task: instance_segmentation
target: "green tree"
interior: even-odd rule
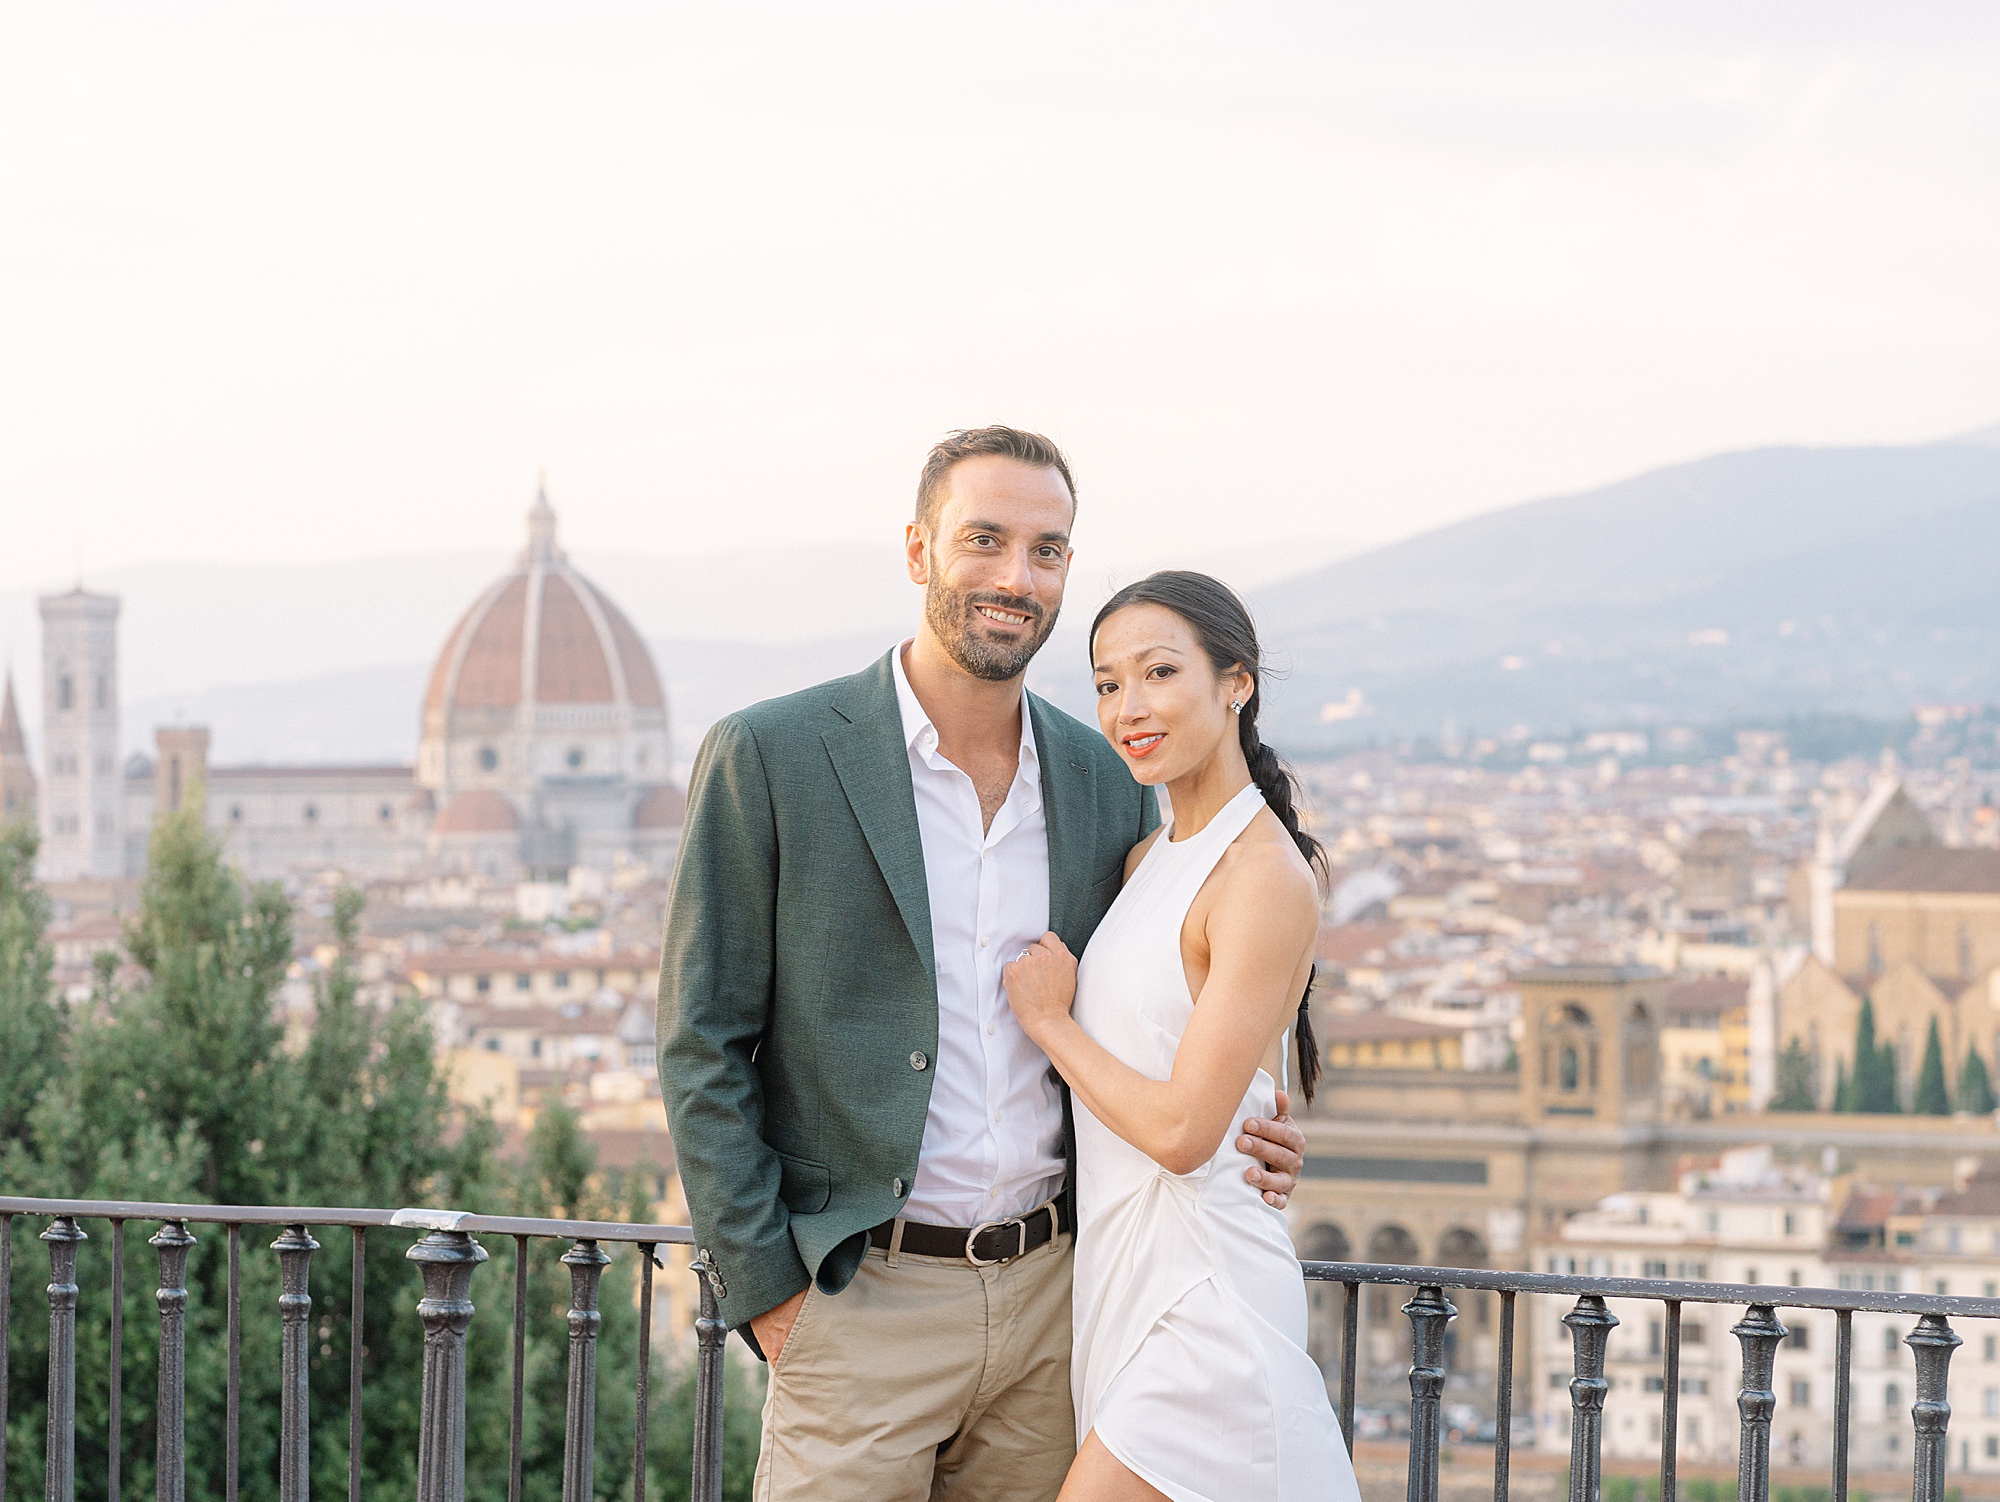
[[[27,1146],[28,1118],[43,1089],[61,1068],[66,1016],[53,991],[53,951],[45,936],[50,912],[47,899],[32,875],[39,842],[34,827],[23,820],[0,823],[0,1164],[14,1145]]]
[[[286,1051],[276,1001],[293,954],[291,908],[279,888],[241,883],[192,808],[156,822],[139,910],[125,937],[140,978],[122,987],[110,956],[68,1027],[47,992],[46,905],[31,885],[32,835],[10,835],[0,852],[0,1027],[33,1018],[35,1084],[0,1100],[23,1124],[0,1151],[9,1191],[69,1198],[375,1206],[440,1205],[588,1219],[649,1218],[656,1167],[604,1172],[573,1111],[545,1110],[520,1165],[499,1164],[494,1123],[451,1107],[424,1012],[415,1000],[378,1008],[364,994],[356,961],[363,897],[341,890],[330,913],[335,958],[315,980],[313,1028],[296,1053]],[[362,1491],[373,1496],[414,1491],[423,1350],[419,1282],[404,1255],[415,1233],[377,1230],[366,1236]],[[531,1240],[527,1257],[524,1490],[542,1497],[560,1490],[571,1282],[562,1243]],[[474,1278],[468,1373],[468,1492],[485,1497],[507,1492],[514,1238],[486,1236],[491,1265]],[[227,1386],[227,1233],[200,1225],[190,1261],[186,1382],[190,1495],[223,1495],[221,1431]],[[332,1497],[346,1492],[352,1234],[317,1226],[309,1371],[314,1490]],[[278,1350],[276,1228],[245,1226],[241,1234],[242,1345],[241,1472],[245,1493],[268,1488],[277,1466]],[[600,1502],[625,1495],[631,1483],[637,1367],[637,1248],[604,1242],[595,1493]],[[78,1332],[78,1502],[105,1502],[111,1228],[88,1220],[78,1279],[86,1291]],[[147,1225],[131,1224],[125,1249],[122,1492],[141,1496],[153,1489],[153,1374],[158,1342]],[[11,1491],[31,1496],[41,1484],[47,1321],[12,1320],[8,1438]],[[654,1496],[686,1496],[693,1394],[673,1351],[660,1350],[646,1466]],[[758,1433],[755,1385],[735,1363],[726,1391],[728,1497],[747,1498]],[[13,1308],[32,1310],[46,1280],[46,1259],[27,1255],[16,1227]],[[27,1080],[22,1049],[2,1048],[0,1080]]]
[[[1978,1115],[1992,1114],[1996,1108],[1996,1102],[1987,1067],[1976,1046],[1968,1046],[1959,1077],[1955,1103],[1957,1110]]]
[[[1912,1109],[1915,1114],[1949,1115],[1951,1110],[1942,1055],[1942,1044],[1937,1022],[1934,1016],[1929,1025],[1914,1095]]]
[[[1857,1022],[1853,1069],[1849,1085],[1851,1104],[1848,1108],[1859,1113],[1892,1114],[1901,1112],[1897,1063],[1893,1044],[1877,1044],[1872,999],[1864,995]]]
[[[1770,1110],[1794,1112],[1811,1111],[1818,1109],[1816,1071],[1814,1061],[1798,1038],[1793,1038],[1776,1061],[1776,1091],[1769,1105]]]

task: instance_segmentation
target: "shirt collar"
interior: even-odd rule
[[[913,644],[911,639],[899,645],[892,655],[892,667],[906,749],[917,749],[928,755],[936,752],[937,734],[934,724],[910,685],[904,663],[904,652]],[[1020,770],[1032,774],[1039,771],[1039,761],[1032,724],[1032,716],[1024,689],[1021,706],[1021,731]]]

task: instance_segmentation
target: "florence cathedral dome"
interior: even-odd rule
[[[528,542],[513,568],[482,593],[454,626],[432,668],[424,700],[416,779],[438,802],[431,841],[447,864],[486,870],[513,849],[529,868],[551,871],[574,863],[607,864],[610,852],[669,838],[679,824],[680,794],[672,785],[666,693],[645,642],[617,605],[573,568],[556,542],[556,517],[542,489],[528,516]]]

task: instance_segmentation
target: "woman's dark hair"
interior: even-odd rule
[[[1137,604],[1154,604],[1171,611],[1188,623],[1218,675],[1247,669],[1254,681],[1250,696],[1236,716],[1241,744],[1250,773],[1265,801],[1287,829],[1304,857],[1323,881],[1328,861],[1320,842],[1302,828],[1297,809],[1297,784],[1285,763],[1260,737],[1256,724],[1262,701],[1263,661],[1252,617],[1238,596],[1227,586],[1212,577],[1193,571],[1158,571],[1119,590],[1107,600],[1094,618],[1088,638],[1092,646],[1103,623],[1115,612]],[[1301,1094],[1310,1104],[1323,1069],[1308,1010],[1316,964],[1299,1003],[1295,1029]]]

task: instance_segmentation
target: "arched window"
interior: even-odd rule
[[[1308,1315],[1308,1351],[1323,1374],[1330,1380],[1338,1369],[1341,1349],[1344,1290],[1337,1285],[1313,1279],[1307,1283]],[[1337,1225],[1321,1222],[1309,1228],[1299,1242],[1300,1254],[1304,1260],[1341,1262],[1351,1260],[1352,1248],[1346,1233]]]
[[[1377,1227],[1370,1235],[1366,1261],[1385,1264],[1414,1265],[1420,1261],[1420,1249],[1414,1236],[1403,1226],[1391,1223]],[[1403,1300],[1395,1297],[1398,1290],[1380,1285],[1370,1288],[1367,1310],[1370,1319],[1380,1324],[1388,1321]]]
[[[1881,946],[1879,925],[1871,920],[1867,930],[1867,962],[1869,973],[1878,975],[1882,969]]]
[[[1577,1050],[1572,1047],[1566,1047],[1561,1050],[1559,1065],[1559,1088],[1565,1091],[1574,1092],[1579,1086],[1579,1068]]]
[[[1440,1266],[1477,1269],[1488,1266],[1488,1248],[1481,1234],[1466,1227],[1455,1227],[1446,1231],[1439,1241],[1436,1263]],[[1482,1331],[1489,1329],[1492,1321],[1492,1295],[1482,1291],[1460,1290],[1450,1295],[1460,1311],[1460,1317],[1472,1328]]]
[[[67,672],[58,676],[57,685],[57,708],[66,711],[74,708],[74,687],[72,678]]]

